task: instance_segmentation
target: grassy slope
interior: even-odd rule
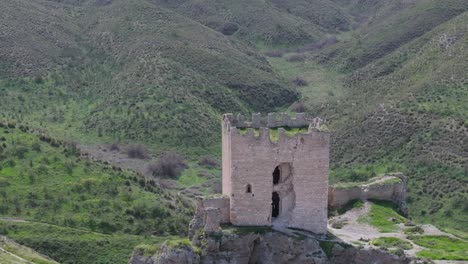
[[[468,110],[463,102],[468,101],[466,90],[466,43],[468,35],[465,27],[468,16],[466,12],[461,15],[371,64],[354,72],[348,79],[350,84],[346,100],[325,109],[335,128],[334,161],[341,166],[375,163],[403,171],[410,176],[409,191],[410,211],[415,218],[444,225],[466,228],[460,221],[468,208],[459,207],[459,203],[466,204],[466,191],[467,159],[466,138]],[[439,39],[444,34],[457,37],[457,41],[447,49],[440,46]],[[357,120],[352,124],[347,120]]]
[[[61,8],[54,11],[75,30],[63,32],[60,28],[53,28],[53,32],[62,32],[59,36],[78,48],[60,50],[60,48],[35,53],[29,46],[20,47],[28,52],[28,58],[42,54],[53,54],[57,50],[68,55],[69,61],[58,56],[45,66],[33,62],[31,67],[37,70],[33,74],[20,65],[16,69],[25,71],[18,73],[5,73],[0,81],[0,90],[7,103],[1,105],[3,118],[27,122],[36,127],[46,127],[52,134],[62,137],[68,136],[85,142],[138,141],[148,144],[154,150],[175,148],[185,153],[193,154],[213,152],[220,137],[218,119],[221,112],[269,111],[278,105],[290,104],[297,96],[274,73],[268,63],[252,49],[233,38],[226,37],[197,23],[143,0],[133,2],[114,0],[111,4],[97,7],[90,2],[81,6],[60,5],[39,0],[24,2],[24,17],[27,15],[27,4],[41,6],[57,5]],[[41,17],[32,16],[30,21],[17,24],[30,29]],[[15,49],[12,43],[6,43],[2,49]],[[4,67],[9,68],[13,62],[3,60],[7,55],[2,55],[2,61],[8,62]],[[20,35],[15,30],[9,38],[14,39]],[[23,41],[27,43],[34,40],[25,35]],[[14,51],[12,61],[20,60]],[[24,76],[37,77],[29,80],[20,78]],[[10,2],[1,4],[12,9]],[[6,76],[14,80],[5,81]]]
[[[369,23],[340,43],[317,54],[307,55],[313,58],[299,63],[288,62],[283,58],[271,58],[270,62],[289,80],[298,76],[308,81],[308,86],[298,87],[302,95],[301,100],[312,114],[325,117],[333,128],[332,165],[331,181],[362,181],[384,172],[402,171],[409,176],[409,205],[411,216],[417,220],[467,230],[462,221],[467,212],[466,201],[467,150],[468,112],[465,103],[468,99],[466,82],[467,32],[466,24],[468,20],[467,12],[457,15],[468,8],[466,3],[458,1],[450,2],[419,1],[413,6],[406,6],[400,13],[388,16],[378,24]],[[457,40],[452,43],[440,41],[445,35]],[[379,9],[369,13],[386,13]],[[392,28],[382,27],[386,24],[393,24]],[[359,58],[356,64],[350,58]],[[413,18],[412,23],[406,23]]]
[[[99,257],[105,263],[124,263],[135,245],[148,242],[152,243],[162,240],[156,237],[147,238],[148,235],[156,235],[185,234],[188,223],[193,213],[192,203],[157,187],[150,182],[146,182],[131,172],[114,171],[111,167],[98,164],[78,158],[73,147],[46,143],[38,137],[24,132],[16,128],[0,128],[0,216],[31,221],[27,223],[3,220],[0,228],[0,232],[61,262],[70,263],[89,263],[94,258]]]
[[[197,1],[190,0],[179,1],[152,0],[160,5],[182,14],[218,31],[226,33],[229,26],[234,28],[234,35],[246,40],[267,45],[296,45],[317,40],[324,32],[349,29],[350,19],[342,10],[329,0],[311,1],[296,0],[292,1],[272,1],[250,0],[230,1],[226,0],[220,1],[209,0]]]
[[[140,236],[124,234],[105,234],[90,232],[86,230],[82,230],[39,223],[13,223],[0,220],[0,232],[16,241],[50,257],[62,263],[81,263],[85,264],[92,263],[103,263],[110,264],[119,263],[126,264],[131,255],[133,248],[140,244],[149,244],[158,245],[171,237]]]
[[[0,129],[1,147],[0,193],[1,197],[0,211],[2,215],[72,227],[85,228],[104,233],[111,233],[119,231],[134,234],[157,234],[174,233],[183,234],[192,212],[191,203],[183,201],[179,198],[163,191],[150,183],[141,182],[133,173],[113,171],[110,167],[103,166],[78,158],[72,147],[53,147],[41,141],[35,136],[24,133],[17,129]]]
[[[43,264],[56,264],[58,263],[46,257],[39,254],[31,249],[18,244],[10,240],[5,237],[0,237],[0,248],[8,252],[0,251],[0,258],[3,264],[22,264],[26,263]]]

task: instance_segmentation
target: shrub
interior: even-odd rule
[[[118,151],[120,150],[120,146],[116,143],[113,143],[109,145],[109,149],[112,151]]]
[[[307,86],[308,84],[308,82],[304,79],[300,77],[297,77],[295,78],[291,81],[294,85],[299,86]]]
[[[188,168],[183,157],[176,153],[172,152],[166,152],[161,154],[157,161],[152,163],[148,165],[147,170],[150,173],[154,176],[163,177],[175,178],[179,176],[183,169]]]
[[[228,22],[229,23],[224,24],[221,31],[223,34],[228,36],[232,35],[238,31],[239,27],[237,24]]]
[[[290,62],[301,62],[305,60],[306,56],[302,54],[295,54],[291,55],[286,59]]]
[[[126,152],[129,158],[142,159],[150,158],[149,157],[148,151],[147,149],[144,145],[140,144],[132,144],[128,146],[127,147]]]
[[[306,108],[304,104],[300,102],[296,102],[294,103],[290,106],[290,110],[297,113],[301,113],[306,112]]]
[[[272,51],[268,51],[264,52],[264,55],[270,57],[282,57],[284,53],[284,51],[282,50],[270,50]]]
[[[199,165],[208,168],[216,168],[220,166],[220,164],[218,160],[213,157],[209,156],[205,156],[201,158],[198,163]]]
[[[32,144],[32,148],[35,152],[39,152],[37,153],[41,152],[41,146],[39,142],[36,142]]]

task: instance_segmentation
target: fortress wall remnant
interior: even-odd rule
[[[388,175],[383,176],[381,181],[377,180],[373,183],[364,184],[360,186],[349,187],[329,186],[329,208],[340,208],[344,206],[352,200],[362,200],[362,201],[374,199],[375,200],[380,200],[391,201],[397,204],[404,212],[406,209],[405,203],[406,197],[406,191],[405,184],[407,178],[400,173]],[[400,181],[394,181],[394,179],[400,179]]]

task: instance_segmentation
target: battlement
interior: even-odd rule
[[[250,121],[246,120],[244,116],[240,114],[236,116],[229,114],[224,114],[223,118],[224,122],[229,122],[231,127],[242,128],[255,128],[257,129],[262,127],[271,128],[289,127],[290,128],[301,128],[314,127],[318,129],[320,124],[321,118],[315,118],[312,120],[307,119],[304,113],[296,113],[295,117],[291,117],[285,113],[270,113],[266,116],[263,116],[259,113],[253,113]]]

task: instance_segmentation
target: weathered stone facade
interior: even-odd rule
[[[307,120],[303,114],[297,114],[294,119],[285,114],[278,116],[270,113],[267,118],[254,113],[251,122],[246,122],[243,116],[239,115],[235,118],[232,114],[225,114],[222,121],[223,189],[223,194],[230,199],[230,209],[229,218],[232,225],[245,226],[278,226],[298,228],[321,234],[327,233],[328,169],[329,165],[329,133],[320,131],[318,118],[312,121]],[[307,128],[305,131],[297,129]]]

